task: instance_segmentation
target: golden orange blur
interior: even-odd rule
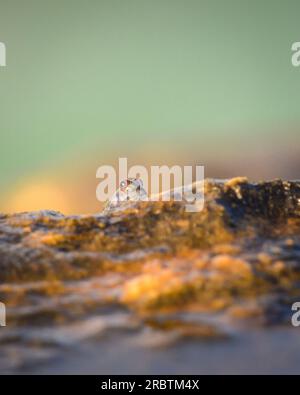
[[[9,213],[14,212],[33,211],[47,209],[62,211],[67,210],[70,205],[69,200],[62,187],[54,183],[42,182],[39,180],[33,180],[28,183],[19,186],[7,198],[4,207],[4,211]]]

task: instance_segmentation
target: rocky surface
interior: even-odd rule
[[[201,212],[187,213],[182,202],[138,202],[95,216],[67,216],[49,211],[8,215],[0,214],[0,301],[5,303],[7,308],[7,326],[0,329],[1,356],[0,371],[30,370],[43,361],[46,365],[54,359],[62,360],[71,346],[90,342],[101,351],[103,339],[109,334],[112,348],[114,339],[124,336],[136,347],[174,347],[191,342],[225,341],[240,334],[245,327],[261,328],[290,325],[292,303],[300,299],[300,182],[285,182],[278,180],[253,184],[242,178],[225,181],[206,180],[205,185],[205,208]]]

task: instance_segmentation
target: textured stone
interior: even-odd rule
[[[65,216],[59,213],[48,211],[0,216],[0,300],[8,305],[9,336],[0,331],[0,341],[10,347],[12,332],[19,345],[35,339],[35,346],[43,348],[44,342],[63,343],[67,332],[68,342],[72,341],[72,330],[66,329],[66,325],[77,325],[78,320],[89,321],[81,330],[87,337],[94,336],[95,329],[90,320],[100,310],[110,311],[110,319],[105,316],[97,324],[96,328],[110,329],[112,325],[121,329],[141,331],[147,326],[156,334],[168,332],[175,343],[180,337],[217,337],[225,335],[222,326],[201,321],[202,314],[222,314],[232,327],[236,320],[254,320],[257,325],[288,322],[292,302],[300,298],[300,182],[273,181],[250,184],[244,177],[226,181],[205,180],[205,208],[201,212],[187,213],[182,202],[131,202],[96,216]],[[182,314],[193,313],[196,320],[187,322]],[[122,312],[122,320],[110,321],[115,310],[118,318]],[[39,329],[38,333],[32,331],[35,326]]]

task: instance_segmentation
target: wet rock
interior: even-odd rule
[[[203,212],[187,213],[182,202],[146,202],[140,201],[130,202],[95,216],[65,216],[59,213],[48,211],[0,216],[0,300],[7,305],[9,326],[15,330],[15,344],[10,338],[9,343],[22,346],[22,340],[34,334],[32,327],[48,328],[42,332],[53,342],[68,333],[68,326],[86,328],[77,324],[78,320],[86,322],[98,322],[106,329],[114,314],[139,322],[135,328],[164,340],[166,331],[172,331],[172,339],[221,336],[223,331],[218,320],[211,324],[200,319],[208,314],[216,318],[222,313],[222,323],[234,327],[236,321],[257,319],[257,325],[286,322],[292,302],[300,298],[300,183],[277,180],[251,184],[244,177],[225,181],[205,180],[205,206]],[[198,319],[191,324],[176,315],[191,311]],[[5,336],[0,331],[0,342],[7,344]],[[95,315],[101,317],[96,321],[90,321]]]

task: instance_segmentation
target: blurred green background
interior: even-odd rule
[[[100,207],[95,196],[97,166],[116,163],[118,157],[127,156],[130,164],[204,164],[207,176],[218,178],[245,175],[253,179],[276,178],[299,178],[300,128],[300,69],[291,66],[291,44],[300,40],[299,22],[300,0],[281,1],[277,0],[180,0],[87,0],[51,0],[0,0],[0,40],[7,46],[7,67],[0,70],[0,211],[18,211],[47,208],[60,210],[66,213],[86,213],[98,211]]]

